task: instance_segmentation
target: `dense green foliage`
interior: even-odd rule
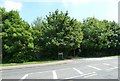
[[[90,56],[88,57],[97,56],[115,55],[120,54],[119,48],[120,50],[120,26],[115,22],[114,21],[102,20],[101,21],[95,18],[88,18],[83,20],[83,22],[78,21],[75,19],[68,16],[68,12],[63,13],[63,11],[59,12],[59,10],[55,10],[55,12],[50,13],[43,19],[38,17],[34,22],[30,25],[26,22],[20,18],[19,13],[16,11],[12,11],[6,12],[4,8],[0,8],[0,12],[2,17],[2,23],[0,23],[0,27],[2,27],[2,33],[0,37],[2,36],[2,46],[3,62],[24,62],[36,60],[55,59],[57,59],[57,56],[59,52],[63,52],[65,58],[69,57],[70,56]],[[81,53],[77,50],[80,48],[82,52]]]
[[[76,19],[72,19],[68,16],[68,12],[65,13],[61,12],[60,14],[58,10],[57,10],[53,13],[51,13],[47,16],[45,26],[43,33],[44,33],[43,40],[45,40],[45,46],[46,48],[52,50],[50,51],[55,51],[52,53],[58,54],[56,53],[61,52],[66,53],[66,52],[71,50],[73,49],[75,50],[76,48],[80,48],[80,43],[81,43],[83,38],[83,34],[81,30],[81,23],[79,23]]]
[[[2,50],[3,58],[3,62],[21,62],[34,60],[34,54],[33,56],[34,46],[34,42],[31,31],[30,26],[29,24],[21,19],[18,12],[17,11],[13,11],[7,12],[3,9],[2,10],[2,46],[3,52]]]
[[[95,18],[88,18],[83,21],[83,25],[82,29],[84,34],[84,38],[81,46],[83,52],[81,53],[84,53],[80,55],[82,56],[100,56],[111,55],[115,55],[120,53],[119,48],[120,50],[120,28],[117,23],[105,20],[101,21],[100,21]]]

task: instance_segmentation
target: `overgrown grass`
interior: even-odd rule
[[[41,64],[54,62],[64,61],[62,60],[51,60],[49,61],[36,61],[30,62],[18,63],[10,63],[0,64],[0,66],[13,66],[22,65],[35,64]]]

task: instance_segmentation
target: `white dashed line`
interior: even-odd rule
[[[75,68],[72,68],[80,74],[85,74],[79,70]]]
[[[95,69],[98,70],[102,70],[102,69],[89,65],[87,66]]]
[[[51,71],[53,72],[53,79],[57,79],[57,75],[55,70]]]

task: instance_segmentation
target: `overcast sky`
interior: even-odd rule
[[[50,12],[52,12],[56,10],[56,9],[60,9],[58,10],[65,12],[67,10],[69,12],[69,16],[76,18],[78,20],[82,21],[82,19],[84,19],[88,17],[94,17],[101,20],[106,19],[111,21],[115,20],[114,21],[118,22],[118,3],[120,0],[0,0],[0,6],[5,7],[7,11],[14,10],[18,10],[20,12],[20,16],[26,21],[30,23],[31,23],[38,17],[45,17],[45,15],[46,15]]]

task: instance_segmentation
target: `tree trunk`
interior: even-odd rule
[[[74,50],[74,58],[75,56],[75,48]]]

